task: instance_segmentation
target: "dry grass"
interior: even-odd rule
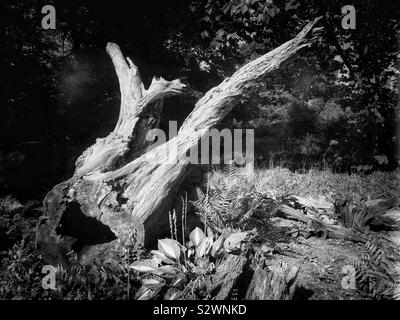
[[[254,180],[264,189],[276,190],[278,194],[293,194],[301,196],[312,196],[317,194],[327,196],[348,196],[352,198],[358,197],[375,199],[380,198],[400,198],[400,170],[389,172],[375,172],[369,175],[351,174],[340,174],[324,171],[311,170],[306,173],[293,173],[287,169],[279,168],[272,169],[260,169],[256,170]]]

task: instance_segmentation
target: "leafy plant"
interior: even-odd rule
[[[399,227],[397,221],[389,216],[384,214],[395,204],[396,200],[394,199],[383,201],[376,205],[367,205],[366,202],[359,199],[349,200],[337,199],[335,200],[335,207],[336,213],[344,226],[348,228],[351,228],[363,233],[367,232],[376,225],[384,226],[387,230],[395,230]]]
[[[399,258],[397,253],[390,252],[390,243],[385,239],[371,234],[365,245],[365,252],[360,259],[352,260],[351,265],[356,269],[356,280],[357,288],[366,294],[370,295],[373,299],[398,299],[395,290],[396,283],[395,279],[398,275],[395,270],[396,270],[394,261]]]
[[[395,278],[399,276],[396,273],[395,263],[399,258],[399,254],[398,250],[392,241],[372,231],[376,224],[389,230],[396,230],[397,222],[384,214],[394,205],[395,201],[391,200],[382,201],[375,205],[367,205],[366,202],[356,198],[352,200],[347,199],[345,200],[336,199],[335,204],[336,213],[345,227],[353,229],[361,233],[365,234],[368,239],[364,245],[364,252],[359,259],[353,260],[351,263],[356,271],[356,278],[358,289],[376,299],[391,299],[395,298]]]
[[[209,227],[205,234],[200,228],[196,227],[189,235],[189,241],[184,245],[173,239],[166,239],[158,240],[158,250],[151,251],[151,258],[136,261],[129,266],[141,275],[142,288],[137,292],[136,299],[151,299],[159,295],[173,292],[173,294],[167,294],[168,298],[172,300],[190,294],[195,295],[195,292],[202,288],[206,278],[213,273],[226,252],[240,250],[245,241],[251,238],[251,233],[243,232],[235,232],[230,234],[226,237],[220,234],[212,232]],[[207,290],[202,290],[203,294]]]

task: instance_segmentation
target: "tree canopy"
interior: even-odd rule
[[[273,158],[284,161],[292,168],[320,163],[339,171],[389,169],[398,166],[397,144],[399,55],[398,47],[399,31],[399,1],[356,0],[351,2],[310,0],[173,0],[131,3],[121,2],[105,3],[90,1],[48,1],[57,11],[57,26],[55,30],[42,30],[42,1],[32,0],[27,2],[3,1],[1,10],[5,28],[5,43],[2,57],[5,104],[1,109],[1,177],[11,189],[27,174],[32,182],[24,183],[27,194],[52,185],[55,180],[68,176],[73,168],[73,160],[96,138],[109,132],[118,115],[119,93],[111,65],[105,53],[105,46],[108,41],[118,43],[143,71],[142,79],[147,86],[154,74],[169,79],[179,78],[188,85],[187,93],[168,102],[163,112],[161,127],[166,126],[169,119],[182,122],[200,96],[245,63],[290,39],[308,22],[318,16],[324,18],[324,35],[316,49],[303,55],[278,74],[271,76],[243,101],[225,121],[224,126],[256,128],[256,136],[262,147],[257,149],[259,162],[263,163]],[[343,29],[341,22],[343,17],[342,8],[349,3],[356,9],[356,29]]]

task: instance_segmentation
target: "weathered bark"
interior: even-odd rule
[[[177,135],[166,143],[146,152],[147,143],[145,137],[149,129],[157,126],[163,98],[180,92],[183,86],[177,79],[171,82],[160,79],[155,79],[148,90],[145,90],[137,69],[129,59],[129,67],[116,44],[108,44],[107,50],[113,61],[119,79],[121,91],[121,111],[116,127],[112,133],[105,138],[97,140],[77,161],[75,174],[71,179],[56,186],[48,193],[44,201],[47,214],[38,227],[38,244],[44,248],[44,252],[54,262],[61,262],[64,251],[70,249],[73,242],[77,239],[86,246],[83,251],[86,258],[94,255],[107,254],[113,244],[104,244],[116,238],[126,242],[133,237],[138,241],[148,243],[168,227],[168,211],[173,195],[188,171],[189,163],[186,153],[219,122],[229,113],[243,95],[249,92],[256,82],[266,75],[275,71],[297,55],[300,50],[311,45],[316,38],[316,27],[318,19],[308,25],[293,39],[242,67],[218,86],[210,90],[197,102],[193,111],[184,122]],[[80,227],[73,224],[76,216],[87,217],[87,228],[99,230],[96,235],[87,237],[87,230],[76,231]],[[93,227],[98,221],[97,228]]]
[[[267,266],[258,266],[254,273],[250,284],[247,290],[245,300],[289,300],[292,298],[296,285],[295,281],[300,267],[294,265],[290,265],[278,259],[272,259],[266,262]]]
[[[247,257],[243,255],[235,255],[231,254],[218,266],[214,276],[210,280],[207,287],[209,293],[213,295],[215,292],[219,292],[215,296],[215,300],[224,300],[229,299],[233,291],[239,280],[246,268]]]
[[[172,95],[179,94],[185,86],[178,80],[167,81],[162,78],[153,78],[150,87],[146,91],[141,80],[138,69],[129,58],[125,59],[117,44],[108,43],[106,49],[113,62],[119,82],[121,95],[121,104],[119,117],[115,128],[107,137],[98,139],[95,144],[88,148],[77,160],[74,174],[70,179],[55,186],[45,197],[44,204],[46,211],[46,216],[41,219],[37,231],[37,242],[48,260],[52,263],[65,264],[65,253],[69,251],[74,243],[76,248],[83,249],[82,253],[86,253],[89,245],[93,255],[100,255],[104,251],[108,251],[110,246],[97,244],[106,243],[116,238],[124,238],[128,235],[134,234],[139,242],[143,241],[144,233],[142,224],[119,205],[125,200],[119,196],[120,190],[114,185],[88,179],[91,175],[95,176],[102,172],[112,171],[135,159],[146,152],[146,148],[151,144],[145,139],[149,130],[158,126],[164,98]],[[108,210],[102,210],[101,205],[108,195]]]
[[[154,78],[148,90],[145,90],[138,69],[128,57],[128,65],[119,48],[116,44],[108,43],[106,49],[112,60],[119,80],[121,95],[121,104],[119,117],[115,129],[106,138],[98,139],[94,145],[89,148],[80,156],[76,162],[76,168],[74,176],[84,176],[94,172],[103,172],[113,170],[143,154],[149,143],[145,138],[149,130],[158,126],[160,119],[160,114],[165,97],[177,94],[185,87],[179,80],[167,81],[162,78]]]

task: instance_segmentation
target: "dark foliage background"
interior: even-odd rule
[[[138,65],[146,86],[154,75],[169,79],[180,78],[190,86],[186,95],[167,100],[164,110],[162,128],[171,120],[182,122],[200,96],[242,65],[293,37],[307,21],[323,14],[326,33],[317,49],[305,54],[275,75],[262,82],[224,122],[222,127],[255,128],[257,164],[274,163],[283,164],[294,170],[315,166],[345,172],[353,171],[370,172],[377,169],[388,170],[398,166],[398,136],[396,130],[399,119],[398,86],[399,64],[399,2],[395,0],[362,0],[352,1],[357,11],[357,30],[344,30],[341,26],[341,8],[347,2],[311,0],[297,1],[273,0],[181,0],[113,2],[87,1],[14,1],[1,1],[1,19],[5,33],[1,56],[3,100],[0,111],[0,193],[13,193],[22,198],[30,198],[40,195],[55,184],[71,175],[76,157],[98,137],[104,136],[113,129],[119,110],[119,88],[112,64],[104,49],[108,40],[118,43],[124,53]],[[57,11],[57,30],[43,30],[41,26],[41,7],[52,3]]]

